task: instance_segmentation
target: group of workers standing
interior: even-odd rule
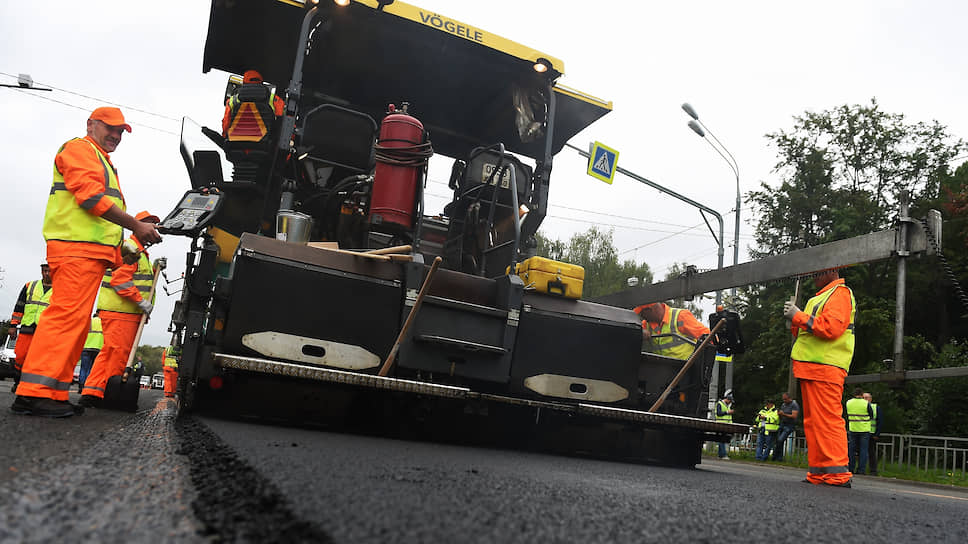
[[[876,444],[880,437],[881,427],[881,413],[871,394],[856,386],[852,397],[844,405],[843,418],[846,422],[848,459],[848,470],[853,474],[866,474],[869,466],[871,475],[877,475],[877,453]],[[778,410],[771,399],[767,399],[763,408],[758,413],[755,419],[758,435],[757,439],[756,460],[767,461],[772,448],[774,461],[782,461],[784,442],[795,430],[799,406],[787,393],[783,393],[783,405]]]
[[[99,107],[87,119],[85,137],[71,139],[59,148],[54,158],[53,177],[43,222],[47,256],[40,285],[32,281],[20,316],[16,307],[11,323],[20,327],[16,348],[16,368],[20,373],[11,410],[17,414],[59,418],[83,414],[85,408],[100,406],[108,379],[123,372],[143,314],[150,314],[153,306],[147,295],[152,289],[154,274],[145,247],[162,241],[157,229],[158,217],[147,212],[128,215],[117,172],[109,156],[120,144],[124,132],[132,132],[119,108]],[[76,406],[68,401],[74,368],[86,353],[91,363],[85,376],[81,400]],[[130,230],[137,260],[129,264],[122,260],[120,248],[124,229]],[[91,321],[96,299],[104,343],[90,359],[98,341],[89,339],[96,329]]]
[[[757,414],[756,418],[757,432],[757,438],[756,459],[762,461],[770,459],[772,450],[772,461],[782,461],[785,441],[795,432],[796,424],[800,410],[799,404],[793,399],[789,393],[782,393],[782,405],[778,409],[771,398],[766,399],[764,406]]]

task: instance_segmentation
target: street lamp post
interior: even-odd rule
[[[639,175],[620,167],[615,166],[616,172],[620,173],[632,179],[649,186],[695,207],[699,209],[700,213],[717,243],[718,249],[718,269],[723,269],[724,251],[724,225],[722,215],[713,209]],[[712,227],[709,223],[704,213],[708,213],[717,219],[719,228],[719,236],[717,237]],[[590,159],[590,153],[567,142],[564,145],[574,150],[586,159]],[[722,292],[717,290],[715,302],[717,306],[721,304],[722,300]]]
[[[739,247],[740,217],[741,202],[740,181],[738,166],[733,156],[718,139],[699,118],[698,114],[689,103],[683,103],[681,107],[692,119],[688,123],[689,128],[706,141],[727,163],[735,175],[736,185],[735,219],[734,240],[734,254],[733,265],[738,265]],[[732,389],[733,365],[727,365],[725,384],[726,389]],[[736,287],[731,288],[731,299],[735,305]],[[707,133],[719,146],[715,145],[706,137]]]

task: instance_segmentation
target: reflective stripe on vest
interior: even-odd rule
[[[113,271],[107,270],[103,279],[98,297],[98,309],[124,313],[139,314],[143,313],[137,303],[118,294],[110,283]],[[126,282],[116,287],[116,289],[123,289],[136,286],[144,299],[150,294],[153,277],[153,270],[148,257],[145,253],[141,253],[138,262],[138,270],[133,276],[133,282]]]
[[[732,414],[728,414],[729,406],[723,400],[719,400],[717,404],[717,413],[715,419],[719,421],[732,423]],[[725,415],[719,415],[720,410]]]
[[[871,420],[870,425],[870,434],[874,434],[876,431],[877,412],[878,408],[877,404],[873,403],[869,403],[871,408],[874,416]],[[870,446],[873,447],[875,446]]]
[[[73,194],[66,188],[65,181],[55,162],[53,170],[53,180],[46,209],[43,226],[43,235],[47,241],[55,240],[74,242],[86,242],[112,246],[116,246],[120,243],[123,231],[122,227],[86,211],[94,207],[104,195],[122,211],[126,210],[124,199],[121,193],[116,172],[107,159],[95,145],[88,140],[77,138],[91,146],[102,166],[104,179],[104,191],[78,205]],[[58,151],[59,154],[67,144],[66,142]]]
[[[98,316],[91,319],[91,324],[83,349],[88,350],[90,349],[99,350],[103,347],[103,330],[101,320]]]
[[[868,404],[865,399],[856,397],[848,400],[846,404],[846,408],[848,419],[848,430],[852,432],[865,432],[869,433],[871,429],[871,420],[868,411]]]
[[[687,337],[683,336],[679,333],[677,320],[680,309],[671,309],[670,319],[668,323],[663,323],[659,333],[653,339],[656,354],[683,360],[687,360],[694,350],[695,343]]]
[[[48,289],[44,293],[42,280],[35,280],[29,284],[24,310],[23,316],[21,320],[21,327],[27,327],[34,326],[37,322],[42,312],[48,307],[52,292],[52,289]]]
[[[791,355],[793,360],[831,365],[849,371],[855,343],[854,328],[856,305],[852,291],[846,286],[841,284],[821,294],[810,299],[807,303],[804,311],[810,315],[806,330],[799,330]],[[847,328],[841,336],[832,340],[820,339],[813,335],[812,330],[814,319],[838,287],[847,289],[851,300],[851,307],[850,320]]]
[[[760,427],[764,429],[768,433],[776,432],[779,428],[779,416],[776,408],[770,409],[764,408],[759,411],[759,414],[762,418],[760,422]]]

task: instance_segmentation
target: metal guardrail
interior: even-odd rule
[[[877,443],[879,472],[885,469],[910,470],[921,472],[948,472],[953,479],[968,479],[968,438],[921,435],[882,433]],[[789,437],[784,448],[784,460],[807,465],[807,451],[805,437],[794,434]],[[757,436],[753,433],[734,435],[727,451],[733,452],[746,451],[755,453]],[[717,443],[709,443],[706,450],[716,452]]]

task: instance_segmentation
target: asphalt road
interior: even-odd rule
[[[137,414],[97,410],[61,421],[11,415],[8,382],[0,382],[0,456],[4,470],[0,482],[0,542],[46,542],[52,540],[114,542],[655,542],[671,540],[772,542],[779,541],[968,542],[968,490],[857,476],[851,490],[801,484],[802,471],[773,466],[707,459],[696,469],[676,469],[516,451],[371,437],[253,423],[193,417],[175,420],[174,403],[161,398],[160,391],[144,391]]]

